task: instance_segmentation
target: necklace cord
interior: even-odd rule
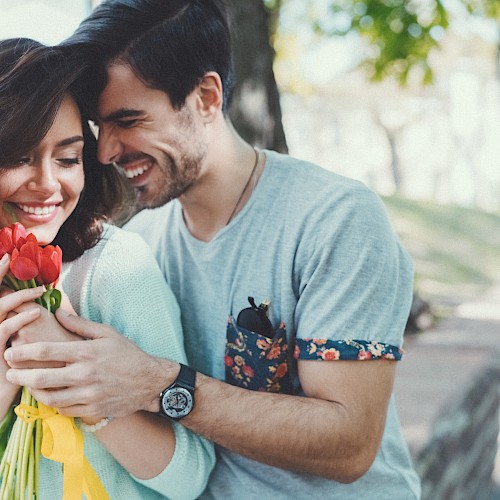
[[[260,152],[255,148],[253,148],[256,156],[254,164],[252,170],[248,179],[229,217],[226,223],[226,226],[232,221],[236,213],[238,207],[253,178],[258,164],[260,159]],[[254,187],[255,189],[255,182]]]

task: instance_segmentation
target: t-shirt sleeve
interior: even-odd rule
[[[187,363],[183,342],[179,307],[171,290],[168,286],[149,248],[143,240],[137,235],[123,231],[117,231],[110,237],[100,257],[92,278],[90,293],[94,319],[112,326],[148,353],[180,362]],[[133,479],[171,499],[179,498],[195,497],[202,493],[215,462],[213,446],[210,442],[193,433],[177,423],[172,423],[176,439],[175,450],[172,460],[157,477],[147,480]]]
[[[412,300],[413,267],[410,259],[391,227],[381,200],[364,186],[360,185],[335,202],[335,207],[325,203],[310,222],[311,234],[305,235],[311,244],[303,245],[298,258],[301,267],[298,280],[299,297],[295,313],[297,329],[295,357],[299,359],[315,359],[330,360],[401,359],[402,353],[403,334]]]

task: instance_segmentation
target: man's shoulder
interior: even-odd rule
[[[362,218],[371,214],[375,211],[383,216],[384,210],[379,196],[367,186],[358,180],[343,176],[316,164],[290,156],[270,151],[269,156],[269,176],[272,188],[279,192],[282,199],[287,201],[287,213],[296,217],[301,215],[307,219],[314,213],[314,219],[327,221],[331,218],[339,221],[343,212],[348,217],[357,212]]]
[[[270,170],[275,180],[289,189],[296,190],[306,194],[311,190],[316,192],[319,195],[324,194],[329,197],[332,193],[347,194],[351,194],[357,197],[365,195],[370,196],[371,190],[365,185],[359,181],[339,174],[332,170],[306,160],[273,151],[267,151],[270,166]]]

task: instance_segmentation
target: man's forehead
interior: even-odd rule
[[[128,63],[116,62],[106,67],[106,83],[102,91],[99,96],[97,106],[97,113],[101,119],[110,115],[116,116],[120,113],[124,116],[136,116],[141,113],[152,112],[156,109],[166,107],[171,109],[171,102],[169,97],[165,91],[147,85],[134,71]]]
[[[100,117],[102,118],[112,114],[120,113],[123,114],[124,110],[133,111],[138,111],[141,93],[144,89],[144,85],[135,75],[128,65],[115,63],[109,66],[106,71],[106,84],[99,96],[97,104],[97,110]]]

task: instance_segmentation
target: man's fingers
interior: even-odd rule
[[[72,315],[61,309],[56,310],[56,317],[60,324],[67,330],[87,339],[112,338],[120,335],[111,328],[107,326],[87,320],[81,317]]]
[[[65,387],[82,381],[80,380],[74,380],[72,370],[65,368],[52,368],[34,369],[11,369],[6,372],[6,377],[9,382],[15,385],[26,386],[32,389],[43,389]]]
[[[91,403],[91,394],[86,387],[69,387],[50,390],[30,388],[30,391],[37,401],[39,401],[46,405],[57,409],[61,415],[69,416],[90,417],[102,415],[99,408]],[[73,404],[75,400],[80,402],[77,404]]]
[[[83,342],[76,348],[73,342],[38,342],[34,343],[10,347],[5,351],[4,358],[12,368],[21,367],[23,363],[34,361],[43,361],[50,362],[59,361],[67,363],[71,363],[85,359],[90,347]]]

